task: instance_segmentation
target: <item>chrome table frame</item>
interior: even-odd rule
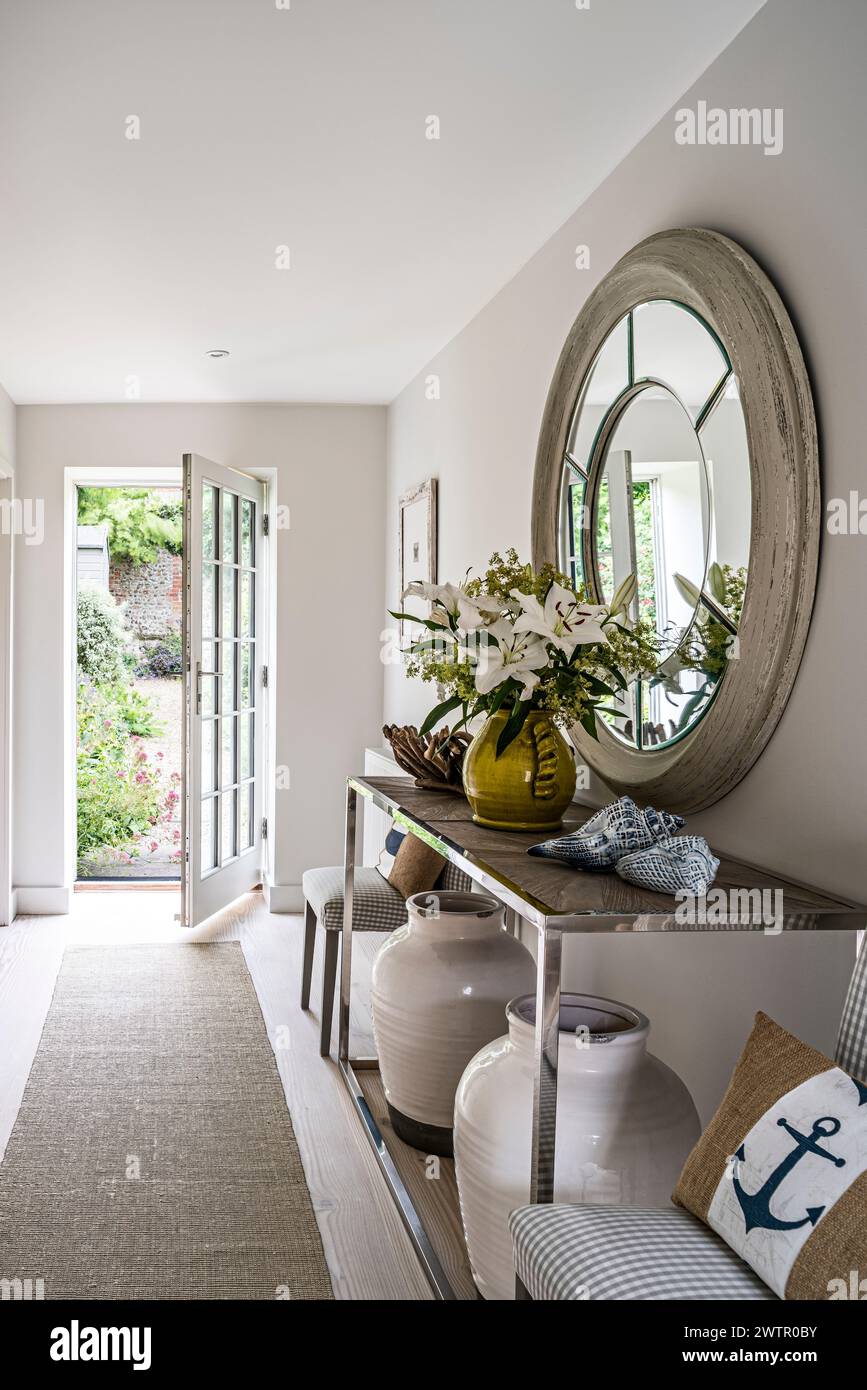
[[[379,1069],[377,1057],[352,1057],[350,1051],[350,1003],[353,921],[353,900],[359,794],[436,850],[507,907],[507,920],[514,916],[537,932],[535,1051],[529,1204],[554,1202],[554,1178],[562,938],[564,932],[611,932],[622,929],[660,931],[670,928],[671,916],[590,911],[554,916],[546,905],[504,877],[499,877],[483,862],[407,812],[396,799],[361,776],[347,778],[344,877],[344,901],[338,1021],[338,1067],[435,1296],[446,1301],[456,1297],[357,1080],[356,1072]],[[819,912],[814,925],[854,930],[865,926],[865,912],[855,908],[826,922]],[[529,1297],[518,1280],[515,1297]]]

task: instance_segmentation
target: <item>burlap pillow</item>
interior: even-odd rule
[[[399,891],[404,898],[433,888],[446,863],[443,857],[434,849],[415,835],[408,832],[398,848],[392,868],[388,876],[388,882]]]
[[[781,1298],[814,1301],[841,1296],[867,1272],[867,1087],[760,1012],[718,1111],[686,1161],[673,1200],[696,1215],[722,1237]]]

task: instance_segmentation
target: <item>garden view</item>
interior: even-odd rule
[[[181,858],[181,731],[182,695],[181,602],[182,501],[178,489],[80,488],[78,504],[77,663],[77,855],[79,879],[179,879]]]

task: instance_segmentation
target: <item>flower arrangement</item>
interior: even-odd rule
[[[430,617],[421,618],[400,611],[391,615],[423,625],[428,634],[404,650],[407,674],[436,684],[447,696],[431,710],[419,731],[423,736],[454,711],[461,709],[460,721],[450,729],[452,734],[481,715],[508,714],[495,749],[498,758],[521,731],[531,710],[546,711],[554,723],[566,727],[578,722],[595,738],[596,711],[605,710],[614,717],[626,717],[608,703],[627,687],[629,679],[656,669],[659,639],[648,620],[631,621],[627,614],[637,586],[634,574],[622,583],[608,605],[588,604],[582,587],[573,588],[568,578],[548,562],[536,571],[511,549],[503,556],[495,552],[484,575],[466,578],[462,585],[411,584],[405,594],[431,603]]]
[[[707,579],[709,595],[716,607],[714,612],[708,607],[706,595],[693,581],[681,574],[675,574],[674,582],[682,597],[695,611],[694,622],[685,630],[675,627],[661,635],[662,653],[658,668],[651,678],[651,685],[661,685],[667,699],[678,708],[678,727],[685,728],[711,696],[733,654],[740,624],[747,578],[747,569],[714,562],[709,566]],[[681,677],[683,672],[694,672],[697,680],[696,687],[682,707],[679,703],[684,693]]]

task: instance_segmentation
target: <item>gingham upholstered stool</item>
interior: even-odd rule
[[[622,1206],[556,1204],[519,1207],[510,1218],[515,1268],[526,1293],[534,1300],[572,1301],[663,1300],[776,1300],[776,1296],[717,1234],[680,1207],[641,1209]],[[855,967],[845,1003],[834,1056],[840,1068],[867,1082],[867,939]]]
[[[308,1010],[309,1004],[317,924],[325,929],[321,1015],[320,1054],[327,1057],[330,1049],[334,997],[340,935],[343,927],[344,887],[344,866],[335,866],[307,870],[302,876],[302,889],[305,902],[305,935],[301,990],[301,1009]],[[358,866],[355,870],[353,898],[353,931],[389,933],[407,922],[405,899],[376,868]],[[461,871],[447,862],[436,886],[443,890],[471,891],[471,879]]]

